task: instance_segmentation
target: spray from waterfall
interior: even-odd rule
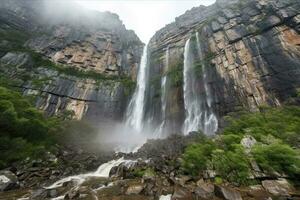
[[[198,131],[200,130],[206,134],[210,135],[216,132],[218,128],[218,122],[217,118],[213,112],[212,107],[212,99],[211,90],[208,83],[207,74],[207,68],[204,55],[202,51],[201,44],[198,32],[196,36],[197,49],[199,54],[201,67],[202,68],[200,76],[196,73],[194,60],[194,56],[192,50],[191,43],[196,41],[189,39],[186,42],[184,50],[184,88],[184,104],[186,113],[186,117],[183,126],[183,131],[185,135],[193,131]]]
[[[143,127],[144,108],[145,94],[147,79],[147,61],[148,45],[145,45],[143,52],[137,77],[137,85],[135,91],[129,104],[127,108],[126,115],[126,125],[136,130],[137,131],[141,131]]]

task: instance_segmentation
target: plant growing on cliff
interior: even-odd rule
[[[174,87],[179,87],[183,85],[183,60],[180,59],[173,64],[169,66],[169,70],[166,73],[170,81],[171,86]]]
[[[0,148],[1,152],[0,157],[0,168],[4,167],[12,162],[24,159],[28,156],[33,157],[38,156],[37,152],[43,153],[46,149],[54,143],[55,139],[55,134],[59,131],[60,123],[58,119],[54,118],[46,118],[41,111],[39,111],[31,105],[29,101],[17,92],[0,86]]]

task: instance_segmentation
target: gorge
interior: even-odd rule
[[[300,2],[296,0],[218,0],[212,5],[192,8],[158,31],[145,45],[132,30],[128,30],[116,14],[85,9],[71,2],[69,9],[56,9],[54,3],[48,0],[36,1],[2,0],[0,7],[0,147],[3,153],[0,157],[0,199],[108,199],[121,200],[158,199],[162,200],[219,199],[235,200],[246,199],[299,199],[300,156],[300,98]]]

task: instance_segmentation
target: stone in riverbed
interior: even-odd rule
[[[127,195],[136,194],[140,194],[142,191],[144,187],[143,185],[132,185],[128,187],[126,193]]]
[[[290,196],[291,191],[293,190],[291,185],[288,183],[286,179],[281,179],[277,180],[268,180],[262,181],[262,184],[266,191],[267,191],[271,194],[277,196]]]
[[[19,186],[20,186],[17,178],[16,175],[9,171],[3,170],[4,171],[0,171],[0,191],[6,191],[19,188]]]
[[[216,196],[223,198],[227,200],[242,200],[242,198],[240,192],[237,191],[231,188],[224,186],[216,186]]]
[[[192,200],[193,198],[192,194],[188,189],[181,187],[175,187],[175,190],[173,195],[172,196],[172,200]]]
[[[197,182],[197,186],[194,190],[194,192],[198,198],[199,197],[205,199],[211,199],[214,195],[214,190],[215,188],[213,184],[207,183],[204,182],[203,179],[202,179]]]

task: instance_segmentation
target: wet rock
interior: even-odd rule
[[[237,26],[231,29],[225,31],[226,33],[226,35],[229,41],[229,43],[233,43],[236,42],[244,37],[247,33],[247,32],[244,26],[242,25],[238,25],[240,26]]]
[[[70,190],[64,197],[65,200],[74,200],[79,198],[80,194],[80,193],[76,188],[71,190]]]
[[[19,188],[20,185],[19,184],[17,176],[14,174],[12,172],[3,170],[4,171],[0,171],[0,191],[6,191],[15,189]]]
[[[51,198],[52,198],[56,197],[58,193],[56,189],[51,189],[47,191],[47,196]]]
[[[188,181],[192,180],[192,177],[188,176],[178,176],[180,177],[175,177],[176,181],[179,185],[184,186]]]
[[[214,189],[215,189],[214,185],[210,183],[205,183],[202,179],[197,182],[197,186],[194,190],[195,195],[200,198],[207,199],[211,199],[214,195]]]
[[[139,185],[132,185],[127,188],[126,193],[127,195],[136,194],[140,194],[144,188],[145,187],[141,184]]]
[[[177,186],[176,188],[175,186],[175,190],[172,196],[172,200],[192,200],[193,198],[193,196],[191,192],[187,189],[186,188]]]
[[[268,199],[270,196],[264,189],[261,185],[252,185],[254,186],[250,186],[246,193],[247,193],[247,195],[255,199]]]
[[[19,67],[29,67],[33,65],[32,60],[29,54],[28,53],[14,52],[8,52],[7,54],[0,59],[0,63],[7,65],[11,65]]]
[[[213,21],[211,25],[213,32],[217,32],[217,31],[221,30],[222,27],[220,25],[217,21]]]
[[[286,179],[281,179],[277,180],[268,180],[262,181],[262,185],[265,189],[267,191],[273,195],[278,196],[290,196],[290,192],[292,191],[292,186],[288,183]]]
[[[226,186],[216,186],[216,193],[215,191],[216,196],[223,198],[227,200],[242,200],[242,196],[241,196],[240,192],[237,191],[232,188],[230,188]]]
[[[266,30],[275,26],[281,23],[280,17],[279,19],[277,16],[272,15],[270,16],[265,20],[260,22],[257,23],[259,24],[257,24],[260,29],[265,30]]]

